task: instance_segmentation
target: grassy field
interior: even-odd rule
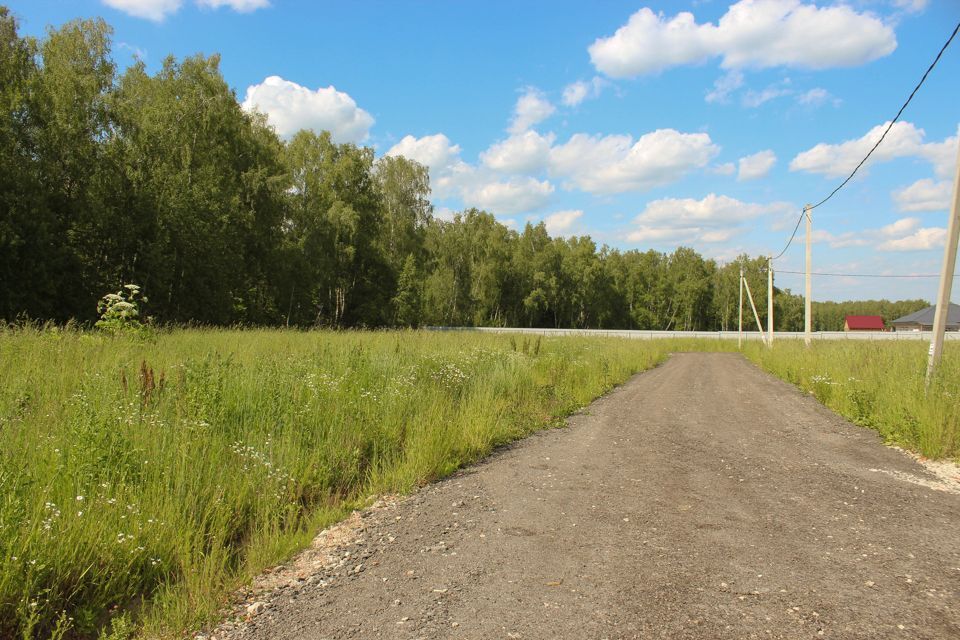
[[[888,443],[897,444],[932,458],[960,458],[960,345],[948,342],[938,375],[927,391],[925,384],[928,342],[817,341],[808,349],[798,340],[782,340],[771,350],[754,343],[745,345],[744,353],[761,368],[811,393],[826,406],[857,424],[877,430]]]
[[[640,370],[656,365],[676,343],[640,341],[403,332],[348,333],[203,330],[177,331],[146,340],[81,332],[20,329],[0,333],[0,549],[0,637],[95,637],[104,630],[117,638],[129,635],[134,621],[148,635],[176,636],[210,618],[231,588],[305,544],[317,530],[373,494],[407,491],[487,454],[492,448],[554,423]]]
[[[0,333],[0,638],[127,637],[137,630],[148,636],[176,637],[212,618],[233,588],[306,544],[319,529],[376,494],[408,491],[487,454],[496,446],[555,423],[633,374],[661,362],[669,352],[680,350],[735,350],[735,342],[653,341],[459,333],[387,332],[352,333],[203,330],[177,331],[142,339],[68,330],[19,329]],[[924,394],[925,343],[823,342],[806,351],[800,343],[782,341],[771,352],[757,344],[746,344],[745,354],[764,369],[815,394],[826,405],[858,423],[878,430],[885,438],[932,457],[960,456],[960,350],[949,344],[942,377]]]

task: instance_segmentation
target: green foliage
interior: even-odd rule
[[[147,297],[140,295],[140,286],[133,284],[127,284],[117,292],[104,295],[98,303],[97,308],[100,318],[95,324],[96,328],[111,334],[130,333],[142,333],[146,327],[140,320],[140,303],[147,302]]]
[[[323,525],[370,495],[408,490],[441,476],[584,405],[634,373],[657,364],[677,344],[633,340],[521,337],[514,348],[506,336],[434,332],[320,332],[193,330],[162,333],[149,342],[130,335],[28,328],[0,330],[0,514],[0,637],[48,638],[69,622],[69,637],[127,637],[136,622],[147,635],[178,636],[216,614],[225,593],[259,570],[282,559]]]

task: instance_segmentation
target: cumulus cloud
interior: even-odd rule
[[[909,235],[900,238],[888,240],[879,244],[876,248],[881,251],[920,251],[938,248],[943,246],[946,238],[946,228],[930,227],[932,228],[921,228]]]
[[[358,107],[355,101],[346,93],[338,91],[332,86],[313,90],[277,76],[269,76],[261,83],[248,87],[243,105],[243,109],[259,111],[266,114],[269,122],[281,137],[290,137],[300,129],[325,130],[330,131],[332,139],[337,143],[359,142],[367,138],[374,119],[369,113]]]
[[[879,228],[845,232],[837,235],[821,229],[814,231],[813,238],[814,242],[823,242],[834,248],[864,246],[875,244],[877,250],[888,252],[899,251],[921,251],[942,247],[945,239],[946,232],[944,228],[931,227],[921,228],[921,219],[914,217],[906,217]]]
[[[708,172],[710,173],[727,176],[732,175],[737,172],[737,167],[733,162],[728,162],[709,167]]]
[[[529,130],[493,144],[490,148],[480,154],[480,158],[484,165],[494,170],[507,173],[535,173],[541,171],[546,165],[549,158],[550,149],[555,138],[553,134],[541,135],[535,131]]]
[[[576,222],[582,217],[584,212],[581,210],[565,210],[558,211],[544,217],[544,222],[547,230],[551,236],[564,235],[568,234]]]
[[[509,130],[511,134],[519,134],[529,129],[552,115],[557,110],[541,91],[530,86],[516,103],[513,118]]]
[[[840,177],[849,174],[876,143],[890,123],[886,122],[873,128],[860,138],[837,144],[820,143],[812,148],[797,155],[790,163],[790,170],[819,173],[829,177]],[[924,132],[909,122],[900,121],[894,124],[884,141],[871,156],[870,162],[888,161],[896,158],[918,155],[923,151],[923,142]]]
[[[228,7],[238,12],[245,13],[254,11],[258,9],[270,6],[270,0],[197,0],[197,4],[200,6],[216,9],[223,7]]]
[[[597,98],[606,84],[606,81],[599,77],[595,77],[588,81],[580,80],[566,86],[563,91],[562,98],[562,103],[566,106],[577,106],[585,100]]]
[[[932,227],[920,228],[921,220],[915,217],[907,217],[875,230],[867,230],[864,235],[878,240],[877,250],[891,252],[900,251],[920,251],[938,248],[943,246],[946,236],[945,228]]]
[[[554,146],[550,153],[550,174],[565,177],[571,185],[594,194],[608,194],[649,189],[674,182],[692,170],[706,166],[719,150],[706,133],[682,133],[672,129],[660,129],[644,135],[635,141],[628,135],[591,136],[581,133],[573,135],[566,143]]]
[[[183,0],[101,0],[104,4],[133,16],[159,22],[163,21],[166,17],[178,11],[183,4]],[[226,7],[238,12],[245,13],[270,6],[270,0],[196,0],[197,5],[205,8],[216,9]]]
[[[420,163],[428,168],[431,180],[431,188],[434,194],[441,198],[460,195],[464,187],[475,182],[476,170],[460,158],[460,146],[452,143],[446,135],[439,133],[417,138],[408,134],[387,151],[385,155],[392,156],[402,156]]]
[[[934,142],[925,144],[919,151],[919,155],[928,161],[933,165],[935,173],[940,179],[953,179],[956,171],[957,153],[958,143],[960,143],[960,139],[957,135],[947,138],[941,142]]]
[[[507,215],[538,210],[547,204],[555,188],[549,181],[519,176],[505,178],[484,166],[478,167],[461,160],[460,147],[452,143],[446,135],[439,133],[418,138],[408,135],[387,151],[386,155],[407,157],[427,166],[430,173],[432,190],[439,198],[460,197],[466,206],[484,209],[498,215]],[[495,155],[494,163],[501,159],[508,164],[517,160],[507,155]]]
[[[597,39],[588,49],[593,65],[607,76],[620,78],[656,73],[675,66],[701,63],[712,58],[720,58],[723,68],[766,68],[782,66],[809,69],[857,66],[887,55],[895,49],[897,44],[893,29],[871,13],[857,11],[846,5],[821,7],[796,0],[741,0],[730,7],[717,23],[697,23],[693,13],[681,12],[670,18],[645,7],[636,12],[612,36]]]
[[[482,181],[467,186],[463,189],[462,196],[465,204],[499,214],[512,214],[537,210],[547,204],[554,190],[554,186],[547,181],[540,181],[533,178],[511,178],[507,180],[490,182]]]
[[[669,198],[651,201],[634,221],[639,227],[628,235],[628,240],[635,242],[690,242],[713,243],[727,241],[742,230],[742,223],[763,216],[778,216],[794,208],[790,204],[782,202],[766,204],[746,203],[724,195],[710,194],[701,200]]]
[[[399,142],[389,149],[385,155],[390,156],[402,156],[426,166],[432,171],[442,170],[446,169],[459,160],[460,146],[452,143],[446,135],[440,133],[417,138],[411,135],[404,136]]]
[[[921,179],[902,189],[893,192],[893,197],[899,211],[915,212],[947,210],[950,206],[950,200],[952,195],[953,185],[948,181],[935,181],[931,179]]]
[[[740,158],[738,170],[738,180],[743,181],[765,177],[776,163],[776,154],[771,150],[764,150],[751,155]]]
[[[182,4],[182,0],[101,0],[106,5],[135,17],[142,18],[158,22],[162,21],[169,15],[174,13],[179,10]]]
[[[918,13],[924,11],[928,4],[928,0],[892,0],[893,7],[912,13]]]

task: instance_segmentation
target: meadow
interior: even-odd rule
[[[55,328],[19,328],[0,331],[0,638],[179,637],[213,619],[236,587],[306,545],[316,532],[377,495],[407,492],[486,455],[498,446],[553,425],[637,372],[658,365],[673,351],[736,350],[735,342],[642,340],[406,331],[342,332],[255,330],[179,330],[138,336]],[[743,353],[760,367],[800,387],[856,423],[878,430],[885,439],[932,457],[960,456],[959,351],[949,344],[941,377],[924,393],[925,343],[818,342],[808,351],[801,343],[782,341],[771,352],[758,344],[746,344]]]
[[[144,339],[66,329],[16,329],[0,332],[0,583],[0,638],[128,637],[136,628],[149,636],[176,637],[212,618],[232,588],[301,547],[320,529],[373,495],[408,491],[482,457],[496,447],[560,420],[632,375],[662,361],[673,344],[622,340],[557,339],[415,332],[338,332],[179,330]]]

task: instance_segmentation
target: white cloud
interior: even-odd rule
[[[790,170],[818,173],[831,177],[841,177],[850,173],[875,144],[889,124],[888,122],[873,128],[859,139],[849,140],[839,144],[820,143],[812,148],[797,155],[790,163]],[[916,128],[911,122],[900,121],[894,124],[884,141],[871,156],[871,162],[889,161],[895,158],[917,155],[923,151],[924,130]]]
[[[582,217],[584,212],[581,210],[565,210],[556,212],[546,216],[543,221],[550,236],[563,235],[570,231],[572,226]]]
[[[174,13],[179,10],[182,4],[182,0],[101,0],[106,5],[135,17],[142,18],[158,22],[162,21],[169,15]]]
[[[106,5],[132,16],[160,22],[170,15],[177,12],[183,4],[183,0],[100,0]],[[270,0],[195,0],[197,5],[205,8],[216,9],[227,7],[241,13],[245,13],[270,6]]]
[[[708,172],[713,174],[720,175],[728,176],[733,174],[737,172],[737,167],[733,162],[728,162],[722,164],[716,165],[708,169]]]
[[[810,107],[818,107],[830,102],[835,106],[840,106],[841,100],[835,97],[824,88],[816,87],[798,95],[796,99],[799,104]]]
[[[551,146],[555,138],[553,134],[541,135],[535,131],[529,130],[491,145],[489,149],[481,153],[480,158],[485,165],[493,170],[510,173],[537,173],[546,166],[549,156]]]
[[[628,135],[591,136],[581,133],[573,135],[566,143],[552,147],[550,155],[550,173],[569,179],[570,185],[595,194],[608,194],[647,189],[671,183],[694,169],[706,166],[719,150],[706,133],[681,133],[672,129],[660,129],[644,135],[635,141]]]
[[[515,106],[513,119],[509,129],[509,133],[516,134],[524,132],[552,115],[557,110],[546,98],[542,92],[530,86],[518,100]]]
[[[942,247],[945,239],[946,231],[942,228],[920,228],[921,220],[915,217],[905,217],[883,227],[858,231],[850,231],[835,235],[822,229],[814,231],[813,238],[814,242],[826,242],[832,248],[864,246],[876,243],[876,249],[880,251],[921,251]]]
[[[933,164],[936,175],[942,179],[954,179],[956,168],[958,143],[960,143],[960,134],[947,138],[941,142],[926,143],[920,150],[919,155]]]
[[[924,11],[928,4],[928,0],[891,0],[894,7],[904,10],[910,13],[918,13]]]
[[[402,156],[420,163],[428,167],[431,180],[431,190],[438,197],[443,198],[460,195],[465,186],[473,184],[476,179],[476,169],[460,159],[460,146],[452,144],[448,137],[441,133],[417,138],[408,134],[387,151],[385,155],[392,156]]]
[[[313,90],[277,76],[269,76],[260,84],[252,85],[247,88],[243,108],[249,110],[255,109],[266,114],[269,122],[282,137],[290,137],[300,129],[329,130],[334,142],[359,142],[367,138],[374,119],[370,114],[358,107],[356,103],[348,94],[338,91],[332,86]]]
[[[750,90],[743,95],[742,102],[743,106],[750,108],[756,108],[771,100],[788,95],[792,94],[793,90],[780,85],[771,85],[760,91]]]
[[[775,153],[771,150],[764,150],[751,155],[740,158],[739,163],[738,176],[738,180],[742,181],[761,178],[766,176],[775,164],[777,159]]]
[[[216,9],[223,7],[228,7],[238,12],[245,13],[254,11],[258,9],[270,6],[270,0],[197,0],[197,4],[200,6]]]
[[[548,202],[554,190],[554,186],[547,181],[540,181],[530,177],[525,178],[513,178],[503,181],[486,182],[482,181],[463,188],[462,197],[466,205],[487,210],[496,214],[512,214],[531,211],[541,208]]]
[[[681,199],[671,198],[655,200],[649,203],[644,210],[635,220],[640,223],[669,223],[681,226],[699,225],[718,226],[750,220],[765,214],[782,211],[790,206],[785,203],[762,204],[746,203],[724,195],[710,194],[701,200],[689,198]]]
[[[779,202],[767,204],[746,203],[724,195],[710,194],[701,200],[668,198],[653,201],[633,220],[639,227],[628,235],[628,240],[635,242],[693,242],[714,243],[727,241],[742,230],[742,223],[763,216],[778,216],[794,208],[787,203]]]
[[[588,81],[579,80],[566,86],[563,91],[562,97],[562,101],[565,106],[577,106],[585,100],[590,99],[597,98],[606,84],[606,81],[599,77],[595,77]]]
[[[387,151],[386,155],[407,157],[427,166],[430,172],[432,190],[438,198],[460,197],[466,206],[484,209],[498,215],[507,215],[537,210],[547,203],[555,189],[549,181],[517,176],[503,178],[487,168],[474,166],[461,159],[459,145],[452,144],[446,135],[439,133],[418,138],[408,135]],[[515,161],[515,158],[506,158],[504,162]]]
[[[933,227],[934,228],[922,228],[911,234],[901,238],[893,239],[880,243],[876,248],[881,251],[919,251],[933,249],[943,246],[946,238],[946,229]]]
[[[408,134],[386,152],[386,156],[402,156],[428,167],[432,172],[449,169],[459,159],[460,147],[451,143],[448,137],[441,133],[417,138]]]
[[[781,66],[814,69],[857,66],[889,54],[897,47],[893,29],[871,13],[860,13],[845,5],[819,7],[796,0],[741,0],[730,7],[717,23],[698,24],[692,13],[682,12],[671,18],[643,7],[610,37],[597,39],[588,49],[593,65],[609,77],[627,77],[655,73],[674,66],[701,63],[713,57],[721,57],[723,68],[767,68]]]
[[[450,208],[446,207],[436,207],[433,212],[433,217],[440,220],[447,222],[452,222],[457,212]]]
[[[878,234],[883,237],[892,238],[902,237],[910,233],[919,227],[921,221],[915,217],[906,217],[884,226],[878,230]]]
[[[914,212],[947,210],[950,206],[950,200],[952,195],[953,185],[947,180],[935,182],[931,179],[921,179],[902,189],[893,192],[893,197],[900,211]]]
[[[737,69],[733,69],[722,75],[714,82],[714,86],[712,90],[706,94],[705,99],[707,103],[725,103],[729,101],[729,96],[743,85],[744,81],[743,73]]]

